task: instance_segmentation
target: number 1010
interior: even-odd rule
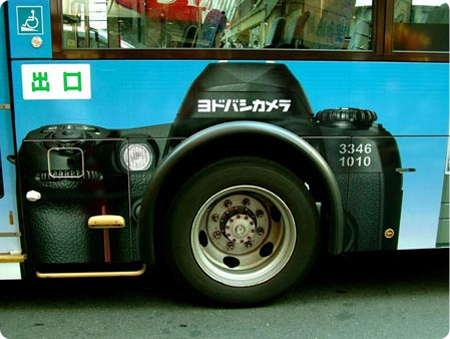
[[[369,167],[371,164],[371,158],[368,156],[363,156],[365,157],[360,156],[356,157],[357,158],[350,156],[344,156],[339,159],[340,163],[342,167],[351,167],[355,166],[360,167]]]
[[[372,145],[369,143],[364,144],[362,143],[358,144],[350,143],[343,143],[339,145],[339,153],[344,156],[339,158],[340,165],[343,167],[369,167],[372,161],[370,155],[372,152]]]

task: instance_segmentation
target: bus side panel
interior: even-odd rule
[[[399,240],[399,248],[435,248],[441,201],[449,121],[449,71],[447,63],[403,63],[290,61],[285,63],[301,83],[315,112],[325,108],[344,107],[357,107],[377,111],[378,121],[398,142],[402,166],[399,171],[409,168],[416,170],[404,174],[404,189]],[[111,129],[139,127],[172,122],[190,85],[208,63],[207,61],[161,61],[125,60],[87,61],[34,62],[14,61],[12,66],[14,95],[17,122],[16,129],[19,144],[28,132],[45,125],[72,123],[95,125]],[[90,74],[88,79],[91,92],[89,97],[62,100],[57,97],[41,98],[24,98],[23,90],[31,86],[29,75],[23,73],[23,65],[36,65],[35,73],[48,71],[50,80],[51,68],[45,68],[51,64],[84,64],[89,66]],[[50,83],[50,88],[61,86]],[[410,216],[421,215],[419,219]]]
[[[31,130],[44,125],[67,122],[92,124],[114,129],[129,128],[172,122],[191,84],[209,62],[204,61],[152,60],[116,60],[52,61],[42,60],[40,61],[13,61],[13,84],[15,105],[20,122],[17,127],[17,135],[19,142]],[[301,83],[312,106],[314,113],[326,108],[345,107],[355,107],[371,109],[377,113],[378,117],[377,123],[381,124],[395,136],[407,135],[414,136],[448,136],[449,106],[448,100],[449,78],[449,66],[445,63],[398,63],[305,61],[284,62]],[[22,65],[72,65],[76,64],[89,65],[90,69],[89,83],[91,90],[91,97],[84,99],[74,99],[60,100],[56,97],[49,99],[23,99],[23,88],[32,86],[28,76],[22,75]],[[52,91],[63,86],[62,81],[50,84],[50,97]],[[36,67],[36,73],[41,68]]]
[[[331,107],[358,107],[370,109],[376,112],[378,116],[377,122],[381,124],[395,137],[398,144],[403,168],[412,169],[403,173],[403,199],[398,249],[431,248],[437,245],[437,233],[448,234],[448,221],[439,218],[440,213],[448,216],[448,205],[443,204],[441,209],[442,192],[445,187],[444,177],[449,129],[449,63],[377,63],[355,62],[351,63],[329,62],[308,62],[308,68],[296,63],[290,66],[302,83],[315,111]],[[438,224],[443,226],[438,231]]]
[[[442,193],[445,188],[445,178],[446,148],[448,144],[448,137],[431,136],[427,137],[396,137],[399,147],[405,155],[403,159],[403,167],[412,170],[404,173],[403,188],[403,208],[399,248],[404,249],[427,248],[448,246],[448,196]],[[447,223],[441,221],[440,215],[445,207],[445,198],[447,202]],[[447,240],[439,240],[439,234],[447,234]]]
[[[24,58],[28,59],[51,58],[52,52],[50,17],[50,9],[49,0],[8,0],[8,12],[10,36],[10,53],[12,58]]]
[[[16,183],[15,166],[7,160],[8,155],[14,155],[14,143],[12,123],[11,118],[10,101],[6,46],[5,27],[5,6],[0,6],[0,124],[1,128],[0,139],[0,184],[2,193],[0,196],[0,259],[0,280],[7,279],[21,279],[20,264],[16,260],[21,252],[20,235],[17,215],[16,194]]]

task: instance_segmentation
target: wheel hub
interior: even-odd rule
[[[245,243],[247,241],[251,241],[253,236],[256,232],[256,223],[252,218],[247,215],[243,214],[238,214],[228,219],[228,220],[225,226],[225,230],[227,238],[232,241],[235,242]]]
[[[252,251],[256,248],[261,245],[265,238],[264,234],[261,230],[268,230],[270,226],[270,221],[269,214],[262,203],[256,198],[242,194],[239,194],[226,197],[216,203],[210,212],[208,220],[207,230],[214,245],[220,250],[234,255],[247,253]]]

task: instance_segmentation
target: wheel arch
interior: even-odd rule
[[[162,229],[165,219],[167,207],[179,187],[194,173],[200,168],[213,161],[232,155],[247,155],[264,157],[282,164],[288,168],[311,186],[316,200],[320,199],[324,202],[327,213],[326,232],[328,232],[327,247],[330,254],[338,254],[343,251],[344,221],[342,202],[339,188],[335,177],[327,162],[313,146],[300,137],[285,129],[272,124],[252,121],[234,121],[219,124],[202,130],[186,139],[174,148],[157,169],[144,195],[138,224],[139,250],[145,261],[151,263],[155,263],[155,253],[159,244],[155,241],[158,237],[158,231]],[[279,152],[282,146],[284,151]]]

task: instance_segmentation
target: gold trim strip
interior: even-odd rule
[[[39,278],[87,278],[110,277],[126,277],[139,276],[143,274],[146,270],[146,266],[144,263],[140,270],[134,271],[100,272],[75,272],[53,273],[46,273],[36,272],[36,276]]]
[[[21,263],[25,261],[25,255],[0,255],[0,263]]]
[[[11,105],[9,104],[0,104],[0,109],[10,110],[11,109]]]
[[[21,232],[0,232],[0,238],[3,237],[21,237]]]

